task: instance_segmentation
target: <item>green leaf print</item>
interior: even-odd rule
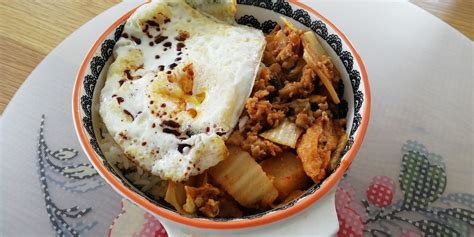
[[[457,231],[460,235],[462,237],[470,237],[470,229],[469,225],[465,222],[458,220],[457,218],[451,217],[448,216],[445,224]]]
[[[444,211],[439,212],[440,215],[449,216],[455,218],[459,220],[467,223],[472,226],[474,226],[474,213],[473,211],[460,208],[451,208],[447,209],[442,210]]]
[[[409,151],[403,155],[401,170],[399,178],[401,189],[404,194],[404,204],[403,209],[408,210],[415,210],[426,207],[431,202],[433,202],[439,198],[444,192],[446,185],[446,177],[445,170],[440,166],[436,164],[431,164],[426,156],[416,151]]]
[[[425,235],[423,236],[434,236],[455,237],[460,237],[461,235],[460,233],[452,228],[451,228],[436,221],[430,220],[423,220],[412,223]]]

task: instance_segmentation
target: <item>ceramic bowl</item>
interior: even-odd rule
[[[367,76],[362,60],[350,41],[334,24],[310,7],[296,1],[246,0],[238,0],[238,10],[236,19],[238,23],[260,29],[265,32],[271,31],[277,23],[282,25],[281,17],[288,19],[299,28],[314,31],[332,58],[343,79],[344,88],[338,88],[343,95],[343,102],[340,109],[347,111],[347,132],[349,136],[349,140],[340,163],[336,169],[322,182],[311,187],[300,197],[281,207],[264,212],[240,218],[214,218],[192,217],[179,214],[165,205],[148,197],[138,190],[107,162],[97,142],[98,134],[95,130],[95,122],[98,116],[97,110],[99,93],[104,83],[106,72],[110,64],[113,47],[120,36],[125,22],[135,9],[127,13],[110,26],[97,40],[86,56],[78,73],[73,92],[73,115],[76,131],[83,148],[91,162],[103,178],[120,194],[153,214],[187,226],[210,229],[236,229],[257,226],[277,221],[301,211],[311,205],[317,205],[317,201],[336,185],[344,174],[355,157],[364,137],[368,125],[370,106],[370,94]]]

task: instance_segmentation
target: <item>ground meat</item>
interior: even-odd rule
[[[228,195],[223,195],[218,199],[219,204],[219,208],[220,210],[218,216],[221,217],[241,217],[244,213],[240,210],[239,206],[236,201],[235,201]]]
[[[267,118],[267,122],[270,126],[275,127],[279,126],[282,121],[284,120],[285,116],[285,115],[284,111],[277,110],[277,111],[270,113]]]
[[[276,74],[281,74],[282,72],[280,64],[276,63],[272,63],[274,64],[271,64],[268,68],[271,74],[275,75]]]
[[[303,112],[297,114],[295,122],[297,126],[305,129],[309,128],[313,123],[315,119],[312,115],[312,113],[308,114],[308,113]]]
[[[274,52],[274,56],[276,52],[276,61],[280,64],[282,68],[286,69],[290,69],[294,67],[300,57],[300,47],[301,41],[300,43],[299,37],[296,33],[292,33],[291,35],[290,33],[291,39],[289,36],[287,39],[289,43],[280,50],[275,50]]]
[[[205,215],[209,217],[215,217],[219,212],[218,204],[217,200],[221,190],[207,183],[200,187],[185,186],[185,190],[187,198],[186,202],[187,209],[192,210],[197,208],[199,210]]]
[[[314,115],[313,117],[313,112],[311,109],[310,99],[308,98],[304,98],[306,99],[297,99],[293,100],[287,104],[291,111],[293,116],[290,117],[290,121],[295,122],[298,127],[305,129],[309,128],[313,123],[316,117]]]
[[[245,107],[249,116],[251,120],[260,122],[265,126],[267,125],[271,127],[277,127],[285,117],[285,111],[283,111],[273,108],[272,104],[267,100],[258,100],[258,97],[253,97],[248,99],[246,103]]]
[[[327,75],[329,79],[330,79],[334,82],[338,82],[340,77],[339,77],[338,73],[333,64],[330,57],[326,56],[323,55],[324,59],[316,63],[317,67],[323,72],[323,74]]]
[[[306,112],[311,110],[310,100],[307,98],[305,99],[297,99],[293,100],[287,104],[289,108],[291,108],[294,112],[296,114],[303,112]]]
[[[276,88],[270,83],[271,77],[271,73],[270,68],[265,67],[261,67],[260,71],[260,75],[259,78],[257,78],[254,84],[253,90],[253,94],[257,92],[258,91],[266,91],[270,94],[276,91]]]
[[[263,99],[271,93],[267,90],[260,90],[254,93],[254,97],[256,97],[258,99]]]
[[[314,84],[313,79],[315,78],[315,74],[312,69],[308,66],[303,67],[303,72],[300,81],[287,83],[283,88],[279,90],[279,95],[284,98],[305,97],[309,96],[312,93],[314,89]]]
[[[205,183],[205,184],[199,187],[185,186],[186,195],[189,200],[186,205],[191,206],[194,211],[188,213],[195,213],[198,209],[200,213],[208,217],[241,217],[243,214],[237,202],[233,200],[233,198],[223,191],[220,190],[209,183]]]
[[[261,160],[266,157],[269,156],[275,156],[280,153],[282,152],[282,151],[281,147],[274,143],[260,137],[254,133],[248,133],[246,138],[241,144],[242,149],[243,149],[249,152],[252,157],[257,160]]]
[[[313,117],[317,118],[321,116],[323,111],[319,109],[314,112],[313,113]]]
[[[199,209],[202,213],[209,217],[215,217],[219,214],[220,210],[219,205],[219,201],[215,201],[214,199],[208,199],[206,203],[201,207]]]
[[[287,78],[292,81],[294,81],[298,80],[301,76],[302,71],[304,67],[306,64],[306,62],[300,57],[295,67],[290,70],[287,74]]]
[[[281,63],[282,68],[289,69],[296,65],[297,60],[298,62],[299,57],[296,51],[295,53],[291,44],[288,44],[284,49],[280,51],[276,57],[277,62]]]
[[[230,136],[227,141],[227,144],[238,146],[240,146],[243,141],[244,141],[244,137],[242,135],[239,131],[234,131]]]
[[[323,111],[328,110],[329,107],[327,102],[323,102],[318,104],[318,108],[322,110]]]
[[[251,119],[255,121],[265,120],[267,115],[271,112],[271,110],[272,106],[270,102],[266,100],[260,102],[258,98],[252,97],[254,98],[249,98],[246,103],[245,107],[250,118]]]
[[[313,103],[317,103],[317,104],[326,102],[327,98],[326,96],[316,95],[312,95],[314,96],[309,97],[310,102]]]
[[[292,56],[295,55],[293,51],[293,46],[291,44],[287,44],[284,48],[280,50],[276,56],[276,58],[277,62],[281,64],[283,62]]]
[[[257,133],[263,129],[263,126],[258,122],[254,124],[252,123],[248,123],[249,127],[248,125],[245,130],[250,132],[251,133]]]
[[[206,184],[198,188],[186,186],[185,189],[187,194],[189,194],[193,199],[197,207],[203,206],[207,199],[213,198],[211,199],[216,199],[219,194],[219,189],[215,187],[210,184]]]
[[[270,65],[276,63],[276,62],[280,64],[282,68],[286,69],[290,69],[294,67],[298,61],[302,53],[302,45],[300,37],[303,31],[297,31],[285,28],[284,30],[279,30],[278,26],[266,37],[267,43],[263,56],[263,61],[266,65]]]
[[[274,63],[276,63],[276,61],[275,57],[274,57],[272,52],[268,51],[264,51],[263,54],[262,60],[266,65],[270,65]]]

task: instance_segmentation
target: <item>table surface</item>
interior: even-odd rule
[[[34,2],[24,0],[16,1],[0,0],[0,17],[1,21],[0,28],[0,71],[4,74],[0,82],[0,114],[4,112],[5,107],[26,78],[48,53],[66,37],[82,25],[106,9],[120,2],[119,0],[93,1],[95,0],[58,2],[51,0],[45,0]],[[413,3],[424,9],[443,20],[461,32],[474,41],[474,12],[469,9],[474,9],[474,1],[466,0],[436,1],[412,0]],[[27,20],[34,18],[34,22]]]

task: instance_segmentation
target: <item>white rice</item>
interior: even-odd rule
[[[156,200],[164,198],[167,186],[167,182],[152,174],[138,166],[133,162],[126,158],[118,144],[114,141],[112,137],[108,132],[102,121],[98,121],[95,125],[100,129],[95,130],[100,133],[97,137],[99,145],[107,161],[139,190]]]

